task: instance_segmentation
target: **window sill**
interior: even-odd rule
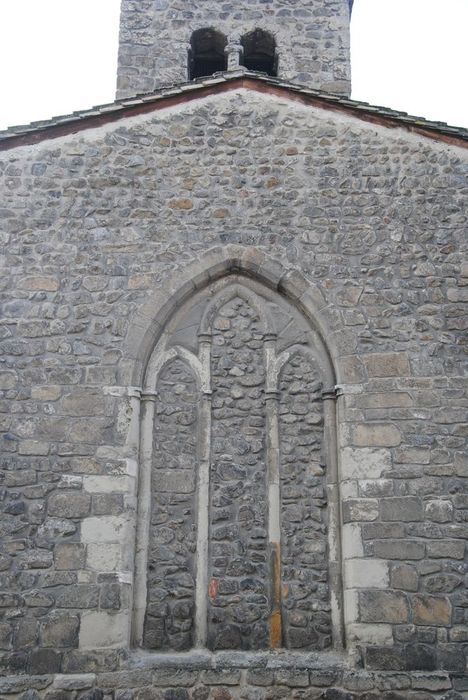
[[[284,650],[270,651],[225,651],[213,652],[203,649],[197,649],[186,652],[153,652],[140,649],[130,651],[126,664],[129,669],[133,668],[144,669],[176,668],[180,670],[197,670],[260,669],[267,670],[296,669],[311,670],[344,669],[349,668],[351,658],[347,654],[334,651],[312,652],[299,652]]]

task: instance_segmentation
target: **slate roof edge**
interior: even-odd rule
[[[0,151],[9,150],[18,146],[29,145],[114,122],[125,118],[155,111],[209,96],[243,88],[287,98],[303,104],[350,114],[361,120],[391,128],[399,127],[426,137],[468,148],[468,129],[428,120],[401,112],[321,91],[265,75],[241,70],[215,74],[205,79],[164,87],[155,92],[138,95],[73,113],[25,125],[16,126],[0,132]]]

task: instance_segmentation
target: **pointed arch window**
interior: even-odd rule
[[[323,650],[340,643],[340,618],[333,602],[339,598],[332,559],[337,530],[336,509],[330,507],[328,494],[334,481],[329,434],[333,433],[334,418],[327,417],[327,387],[334,386],[334,376],[322,339],[293,305],[255,282],[232,275],[195,294],[169,322],[148,363],[143,397],[145,404],[141,448],[144,459],[141,471],[135,604],[135,638],[145,649],[183,651],[201,646],[215,651],[268,649]]]
[[[213,28],[203,28],[193,32],[190,42],[188,69],[188,76],[190,80],[211,75],[216,72],[227,70],[227,58],[225,54],[225,50],[227,43],[227,39],[225,35]]]
[[[271,33],[258,28],[246,34],[241,39],[241,44],[243,48],[243,54],[242,63],[248,70],[262,72],[266,73],[270,76],[277,76],[278,62],[275,39]]]

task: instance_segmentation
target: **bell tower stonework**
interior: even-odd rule
[[[121,14],[117,90],[117,99],[153,91],[157,88],[211,74],[218,70],[235,69],[240,66],[269,73],[285,80],[328,92],[346,96],[350,95],[350,3],[346,0],[306,0],[300,3],[295,0],[243,0],[219,3],[213,0],[190,2],[183,0],[123,0]],[[194,74],[191,65],[197,52],[203,56],[205,66]],[[205,31],[201,41],[195,42],[193,38]]]

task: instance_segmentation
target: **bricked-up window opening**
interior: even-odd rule
[[[274,37],[269,33],[260,29],[256,29],[242,37],[241,42],[243,49],[242,63],[248,70],[262,72],[266,73],[271,76],[277,76],[277,62],[276,43]]]
[[[212,28],[204,28],[198,30],[193,33],[190,42],[191,46],[189,52],[188,71],[189,79],[192,80],[202,77],[209,76],[216,72],[227,70],[227,58],[225,54],[225,48],[227,44],[227,38],[220,32]]]
[[[286,648],[291,650],[316,651],[329,649],[340,640],[339,622],[333,621],[332,601],[339,598],[330,572],[339,560],[329,559],[337,534],[336,503],[330,511],[328,491],[335,472],[329,471],[330,450],[326,435],[332,432],[327,386],[335,385],[317,334],[308,328],[300,313],[278,298],[271,298],[253,280],[244,285],[235,278],[202,293],[179,311],[153,352],[143,393],[144,405],[140,498],[139,551],[144,557],[138,570],[144,573],[144,584],[138,574],[136,638],[146,649],[184,651],[194,648],[249,650]]]

